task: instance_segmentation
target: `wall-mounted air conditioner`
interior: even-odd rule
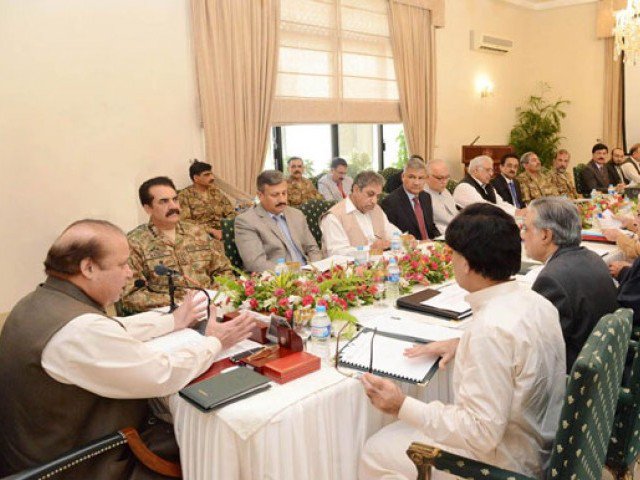
[[[475,50],[499,53],[505,53],[510,52],[513,48],[514,42],[511,40],[493,35],[486,34],[472,29],[471,34],[471,48]]]

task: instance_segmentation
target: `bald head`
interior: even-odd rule
[[[427,174],[427,184],[430,189],[439,193],[443,192],[445,190],[447,183],[450,179],[450,172],[447,164],[444,160],[438,159],[428,161],[426,166]]]
[[[120,228],[109,222],[102,220],[85,219],[73,223],[67,227],[51,246],[44,262],[46,274],[71,275],[76,275],[80,273],[80,264],[82,260],[88,258],[99,264],[109,253],[109,241],[116,237],[124,237],[124,233]]]

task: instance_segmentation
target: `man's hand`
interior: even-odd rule
[[[619,235],[621,235],[622,231],[618,229],[614,228],[610,228],[606,229],[603,229],[602,232],[607,239],[607,240],[615,242],[618,240]]]
[[[459,338],[452,339],[441,341],[431,342],[427,344],[413,346],[413,347],[406,349],[404,353],[406,357],[413,358],[423,356],[438,356],[442,357],[439,363],[439,367],[444,369],[449,362],[454,358],[459,342]]]
[[[618,193],[623,193],[626,187],[626,186],[624,182],[622,182],[617,185],[616,186],[615,188]]]
[[[196,292],[190,290],[184,297],[182,304],[173,312],[174,322],[174,331],[180,330],[188,327],[206,316],[207,306],[207,300],[203,295],[201,299],[195,299]],[[214,319],[215,317],[215,309],[214,311]]]
[[[215,320],[216,316],[212,316],[206,328],[205,335],[216,337],[221,343],[222,349],[226,349],[249,337],[255,324],[255,321],[250,312],[243,312],[233,320],[223,323],[219,323]]]
[[[622,227],[636,233],[638,232],[638,228],[640,225],[640,221],[638,216],[626,215],[618,215],[613,217],[622,222]]]
[[[379,250],[383,251],[389,248],[390,246],[390,242],[386,240],[382,239],[376,239],[370,246],[371,251],[372,250]]]
[[[222,240],[222,231],[220,230],[211,228],[209,231],[209,232],[214,238],[218,240]]]
[[[626,267],[630,267],[631,263],[624,261],[613,261],[609,266],[609,271],[612,277],[617,278],[617,277],[622,269]]]
[[[406,396],[402,392],[398,386],[389,380],[381,378],[371,374],[367,373],[361,377],[361,383],[363,384],[366,394],[374,406],[385,413],[397,416]]]

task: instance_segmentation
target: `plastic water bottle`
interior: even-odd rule
[[[614,196],[616,193],[616,191],[613,185],[609,183],[607,191],[609,196]]]
[[[377,290],[375,295],[376,301],[376,305],[381,307],[387,306],[385,299],[385,281],[386,279],[383,271],[374,275],[374,284]]]
[[[394,231],[396,232],[393,232],[391,241],[390,250],[393,252],[400,252],[402,247],[400,236],[400,232]]]
[[[595,189],[592,189],[590,193],[590,197],[591,199],[595,199],[598,195],[598,191],[594,188]]]
[[[276,267],[275,265],[274,272],[277,277],[278,276],[287,270],[287,267],[284,258],[278,258],[276,262]]]
[[[367,251],[366,251],[364,246],[357,246],[354,259],[356,265],[365,265],[367,262]]]
[[[328,365],[330,353],[329,351],[329,347],[331,331],[331,322],[326,312],[326,307],[322,305],[318,305],[316,308],[316,312],[311,321],[311,335],[312,353],[320,357],[323,364]]]
[[[387,303],[393,306],[395,304],[395,300],[400,296],[400,270],[398,266],[395,258],[391,258],[387,270],[387,275],[385,289],[386,299]]]

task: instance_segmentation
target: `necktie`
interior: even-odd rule
[[[513,181],[509,182],[508,181],[509,188],[514,204],[515,208],[520,208],[520,205],[518,200],[514,182]]]
[[[346,195],[343,189],[343,184],[342,180],[341,180],[337,182],[337,187],[343,199],[346,198]]]
[[[414,207],[414,211],[418,224],[420,231],[422,241],[423,240],[427,240],[428,238],[426,227],[424,219],[424,215],[419,201],[418,196],[414,196],[413,199]]]
[[[286,220],[283,215],[275,215],[273,218],[285,237],[288,248],[293,254],[294,261],[299,261],[301,265],[305,265],[306,263],[304,256],[294,243],[289,230]]]

